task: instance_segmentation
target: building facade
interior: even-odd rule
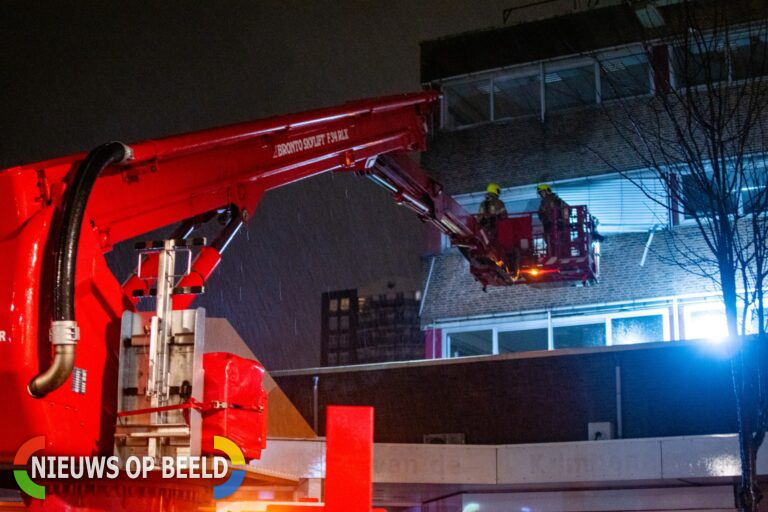
[[[338,366],[418,359],[423,357],[423,340],[419,324],[419,316],[421,292],[418,288],[418,283],[402,279],[369,285],[358,289],[341,290],[323,293],[321,301],[321,366]]]
[[[443,101],[438,130],[421,162],[469,212],[476,212],[489,182],[501,184],[501,197],[510,213],[538,210],[536,185],[546,181],[570,205],[587,205],[600,222],[600,280],[592,286],[547,287],[513,286],[483,289],[472,277],[463,254],[436,236],[423,263],[421,318],[428,360],[276,372],[274,377],[305,418],[323,418],[326,405],[373,405],[375,412],[375,467],[374,502],[391,510],[449,512],[528,510],[736,510],[739,493],[740,456],[735,445],[738,421],[728,344],[706,343],[726,337],[723,300],[711,278],[689,272],[673,256],[676,243],[695,255],[708,251],[690,211],[674,207],[665,186],[627,146],[614,121],[629,111],[642,120],[658,95],[699,79],[675,65],[676,56],[697,53],[659,39],[646,46],[644,28],[667,22],[682,5],[681,1],[629,3],[495,30],[449,37],[421,44],[423,85],[441,89]],[[749,20],[733,19],[727,46],[712,37],[706,48],[720,64],[706,72],[729,86],[749,77],[744,48],[765,56],[766,33],[752,33]],[[764,182],[747,183],[734,197],[733,206],[746,213],[746,196],[765,187]],[[683,167],[671,169],[687,197],[695,195]],[[489,472],[486,480],[470,452],[486,452]],[[715,451],[710,444],[730,442],[730,450]],[[768,465],[757,462],[763,488]],[[390,448],[406,458],[390,457]],[[451,446],[431,446],[438,439]]]
[[[752,64],[757,57],[765,61],[766,35],[763,20],[747,20],[743,11],[731,15],[726,45],[714,35],[702,38],[713,43],[702,48],[684,48],[660,38],[649,42],[647,28],[662,26],[682,9],[678,1],[661,8],[618,6],[491,31],[460,35],[422,44],[422,73],[425,86],[439,88],[443,94],[440,128],[422,162],[468,211],[476,212],[489,181],[502,185],[501,198],[511,213],[537,210],[536,184],[546,182],[570,205],[587,205],[607,239],[600,247],[601,280],[595,286],[541,289],[519,286],[484,290],[471,279],[465,259],[444,241],[424,263],[425,289],[422,326],[426,333],[427,355],[435,358],[702,339],[721,339],[727,331],[721,298],[711,279],[693,274],[674,257],[672,246],[682,241],[690,253],[707,251],[689,212],[677,212],[659,177],[629,147],[616,122],[630,110],[635,117],[650,120],[654,97],[704,83],[705,75],[733,85],[766,73]],[[718,62],[718,68],[693,76],[679,64],[685,59],[699,59],[702,52],[708,52],[708,63]],[[696,191],[684,171],[678,175],[684,194]],[[765,187],[765,183],[746,183],[743,189]],[[739,193],[733,207],[746,209]]]

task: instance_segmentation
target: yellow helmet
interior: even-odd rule
[[[548,184],[539,184],[537,187],[537,191],[541,192],[542,191],[551,191],[552,190],[550,185]]]
[[[494,183],[489,183],[486,189],[486,192],[492,194],[496,195],[500,195],[501,188],[498,184]]]

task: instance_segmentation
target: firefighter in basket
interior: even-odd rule
[[[542,224],[545,242],[547,247],[547,253],[549,256],[566,257],[570,256],[570,206],[554,192],[549,184],[541,184],[537,186],[537,191],[540,198],[540,204],[538,210],[538,217]]]
[[[480,205],[479,212],[477,217],[480,224],[486,231],[493,240],[496,236],[497,220],[507,217],[507,211],[504,202],[499,198],[501,189],[499,185],[495,183],[490,183],[486,189],[486,194],[485,198]]]

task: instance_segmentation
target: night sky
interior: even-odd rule
[[[450,2],[446,1],[207,1],[104,2],[106,1],[5,1],[0,4],[0,90],[2,134],[0,141],[0,168],[88,150],[109,140],[134,141],[336,104],[353,99],[419,90],[419,41],[502,24],[502,9],[529,1]],[[299,368],[319,365],[320,295],[323,291],[357,287],[381,279],[418,278],[425,229],[411,213],[392,204],[386,193],[367,180],[348,175],[325,175],[268,193],[248,225],[233,243],[202,301],[210,316],[226,316],[269,369]],[[122,251],[110,256],[110,262],[121,270],[131,264]]]

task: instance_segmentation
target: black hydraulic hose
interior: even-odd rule
[[[79,334],[79,330],[75,321],[74,297],[76,261],[81,227],[89,197],[98,176],[104,168],[112,164],[124,161],[131,157],[130,147],[118,142],[112,142],[98,147],[89,153],[81,163],[63,198],[61,222],[56,249],[56,253],[53,297],[53,320],[51,332],[51,342],[55,349],[54,359],[45,371],[35,376],[28,385],[29,394],[36,398],[41,398],[58,388],[68,379],[74,367],[75,349]]]
[[[53,320],[75,320],[74,297],[75,273],[77,256],[81,227],[89,197],[98,176],[102,170],[111,164],[124,161],[129,154],[129,148],[121,142],[111,142],[93,149],[81,163],[63,199],[62,218],[57,245],[53,296],[54,304]]]

